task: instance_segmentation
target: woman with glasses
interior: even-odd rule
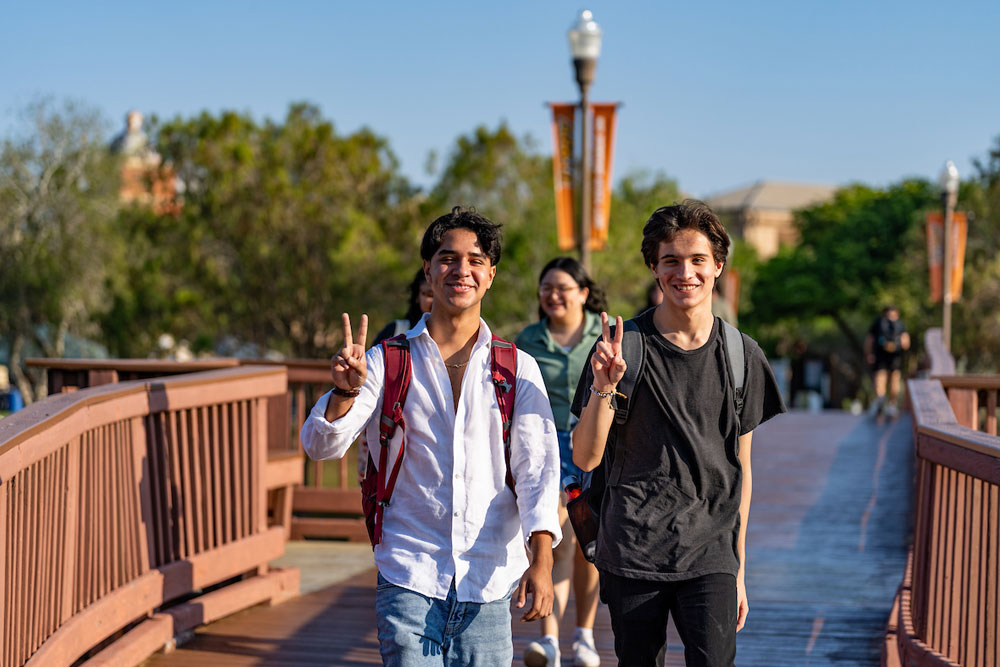
[[[577,260],[569,257],[558,257],[547,263],[540,273],[539,288],[539,322],[526,327],[515,340],[517,347],[533,356],[540,367],[551,405],[559,439],[562,487],[580,484],[582,472],[572,461],[570,433],[575,421],[570,412],[576,388],[591,349],[602,332],[600,313],[607,309],[604,293],[592,280]],[[554,551],[553,581],[555,589],[555,602],[552,615],[541,619],[541,639],[530,644],[525,650],[524,661],[528,667],[546,667],[560,664],[559,623],[567,606],[571,578],[576,601],[576,628],[572,646],[574,655],[573,664],[579,667],[597,667],[601,663],[594,644],[593,629],[598,600],[598,573],[594,565],[586,561],[576,543],[566,510],[566,496],[563,492],[559,515],[563,526],[563,541]]]

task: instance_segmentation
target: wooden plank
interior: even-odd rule
[[[138,575],[150,570],[156,549],[153,506],[155,502],[156,492],[163,480],[153,478],[152,454],[156,449],[150,445],[154,433],[148,431],[151,420],[147,418],[134,418],[131,423],[132,427],[132,466],[135,485],[132,492],[138,500],[137,544],[138,552]]]
[[[948,468],[983,480],[995,484],[1000,483],[1000,457],[990,455],[970,449],[954,446],[953,443],[945,442],[926,433],[921,430],[917,444],[917,455],[922,458]]]
[[[293,516],[291,522],[291,539],[298,540],[309,538],[333,538],[346,539],[350,541],[364,542],[369,540],[367,530],[363,519],[325,518],[310,518]]]
[[[300,451],[276,453],[270,449],[266,465],[266,489],[275,489],[290,485],[302,485],[304,478],[304,454]]]
[[[243,400],[234,405],[233,416],[233,440],[232,444],[235,497],[234,511],[235,525],[235,537],[239,538],[247,534],[244,518],[247,511],[247,504],[245,500],[245,492],[246,482],[244,462],[246,457],[245,450],[246,417],[245,413],[246,405]]]
[[[185,453],[189,464],[188,473],[188,483],[192,491],[189,513],[193,526],[196,554],[206,551],[210,548],[207,542],[207,514],[205,490],[203,483],[204,471],[203,455],[205,443],[204,430],[204,406],[194,406],[186,411],[188,422],[188,433],[189,437]]]
[[[89,660],[83,663],[84,667],[118,667],[122,665],[138,665],[166,644],[174,637],[173,618],[166,614],[153,614],[150,618],[144,621]]]
[[[947,655],[959,662],[960,641],[962,633],[962,619],[964,603],[965,574],[969,557],[966,551],[966,538],[965,529],[967,517],[966,512],[966,475],[958,473],[955,477],[955,483],[951,505],[953,516],[953,540],[950,545],[953,557],[950,592],[949,623],[947,629]]]
[[[947,390],[948,399],[957,422],[961,425],[974,430],[978,428],[978,391],[975,389],[968,389],[953,387]]]
[[[253,489],[252,502],[254,521],[254,532],[260,532],[267,529],[267,493],[265,481],[265,473],[267,465],[268,449],[268,398],[257,398],[254,402],[254,426],[252,431],[253,441],[251,450],[253,455]]]
[[[162,585],[164,602],[172,600],[196,590],[211,586],[236,575],[252,570],[258,565],[279,557],[284,551],[284,533],[280,527],[274,527],[263,532],[180,561],[176,561],[158,568],[163,577]]]
[[[213,621],[259,603],[284,598],[298,591],[298,573],[285,570],[275,570],[267,575],[243,581],[196,598],[191,601],[171,608],[164,613],[157,613],[137,626],[91,659],[82,664],[86,667],[116,667],[124,665],[141,663],[179,634],[203,623]]]
[[[92,387],[107,384],[117,383],[119,381],[117,369],[92,369],[88,371],[88,387]]]
[[[985,430],[990,435],[997,435],[997,397],[1000,390],[995,389],[987,390],[987,399],[985,423]]]
[[[209,458],[212,470],[212,496],[211,507],[213,531],[213,546],[220,546],[228,541],[224,537],[223,525],[225,518],[222,512],[222,487],[220,429],[221,406],[213,405],[210,409],[211,432],[209,439]]]
[[[985,636],[986,658],[984,664],[997,664],[1000,659],[1000,603],[1000,577],[996,576],[1000,569],[1000,486],[990,485],[987,499],[987,505],[985,513],[987,530],[985,537],[989,545],[987,549],[986,604]]]
[[[11,610],[8,594],[8,582],[11,541],[8,534],[9,523],[8,504],[8,497],[10,486],[9,482],[0,481],[0,664],[10,664],[7,651],[10,641],[7,620]]]
[[[220,451],[222,471],[222,484],[223,542],[227,544],[234,539],[233,516],[234,493],[232,459],[231,455],[232,445],[232,434],[231,429],[233,405],[228,403],[221,406],[220,421]]]
[[[361,503],[360,489],[351,489],[347,490],[299,486],[295,488],[293,507],[293,512],[316,513],[352,514],[363,517],[363,509]]]

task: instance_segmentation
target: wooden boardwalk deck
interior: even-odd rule
[[[748,582],[751,610],[746,629],[739,634],[737,666],[879,665],[880,645],[894,594],[903,574],[909,532],[912,458],[909,420],[879,421],[838,412],[817,414],[791,413],[762,426],[754,437],[754,493],[749,537]],[[367,665],[379,663],[374,617],[374,569],[275,607],[251,609],[200,629],[193,639],[174,652],[152,658],[151,666],[239,665]],[[605,665],[616,665],[607,610],[602,605],[595,634]],[[536,635],[538,627],[515,622],[515,664],[519,664],[524,645]],[[683,665],[683,650],[675,633],[670,633],[666,665]],[[562,664],[571,665],[566,641]],[[572,625],[564,623],[563,636],[569,638]]]

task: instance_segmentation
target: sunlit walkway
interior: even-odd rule
[[[759,428],[753,445],[754,491],[749,541],[749,591],[751,610],[747,627],[738,638],[738,666],[877,665],[892,600],[903,573],[909,532],[912,458],[909,418],[879,422],[838,412],[817,414],[791,413]],[[374,618],[374,569],[356,573],[359,556],[355,547],[345,547],[353,564],[348,578],[275,607],[251,609],[199,630],[193,639],[171,654],[155,656],[151,665],[358,665],[379,663]],[[617,665],[606,607],[601,606],[596,639],[606,665]],[[515,622],[515,660],[538,629]],[[683,665],[683,654],[679,639],[672,632],[665,664]],[[323,575],[324,564],[314,556],[302,579]],[[571,665],[567,642],[564,646],[563,665]],[[568,622],[563,628],[564,638],[572,635]]]

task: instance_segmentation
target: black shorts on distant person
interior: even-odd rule
[[[874,370],[877,371],[881,370],[892,371],[900,371],[902,367],[902,354],[884,354],[876,354],[874,365]]]
[[[668,618],[671,614],[684,645],[686,666],[691,667],[733,667],[736,651],[737,597],[736,578],[730,574],[711,574],[683,581],[665,582],[631,579],[600,571],[601,598],[608,604],[615,641],[615,649],[620,665],[628,667],[654,667],[658,653],[665,644]]]

